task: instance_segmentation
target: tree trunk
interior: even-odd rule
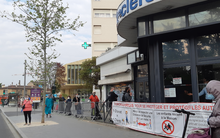
[[[45,105],[46,95],[45,97],[46,93],[46,89],[47,81],[46,83],[47,68],[46,69],[47,63],[46,55],[47,41],[47,27],[46,29],[47,21],[47,8],[48,0],[47,0],[45,6],[46,7],[45,14],[46,14],[44,18],[44,26],[45,24],[43,31],[44,29],[44,44],[43,48],[44,52],[44,85],[43,98],[43,102],[42,106],[43,106],[42,110],[42,114],[41,123],[45,123]]]
[[[100,100],[102,103],[102,87],[103,86],[99,85],[100,93]]]
[[[46,93],[46,44],[45,42],[44,55],[44,85],[43,98],[43,102],[42,107],[43,105],[42,112],[42,116],[41,123],[45,123],[45,103],[46,95],[45,97]]]

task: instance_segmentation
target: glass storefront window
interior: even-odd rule
[[[78,84],[78,65],[75,65],[75,84]]]
[[[79,71],[78,76],[81,70],[81,66],[79,64]],[[81,80],[79,76],[79,84],[81,84]]]
[[[206,84],[211,80],[220,80],[220,62],[219,64],[215,64],[205,65],[197,66],[198,78],[198,85],[199,91],[200,93],[205,86],[206,88]],[[201,103],[202,102],[207,102],[205,98],[205,94],[203,96],[202,94],[199,98]]]
[[[165,85],[164,89],[165,101],[168,103],[185,103],[192,102],[193,100],[192,95],[191,76],[191,70],[190,66],[183,66],[185,67],[168,68],[164,69],[164,85]]]
[[[145,22],[143,20],[142,22],[138,22],[138,35],[141,36],[146,35]]]
[[[166,31],[182,28],[186,27],[186,23],[184,10],[180,10],[180,11],[175,12],[171,11],[173,12],[168,12],[164,13],[154,16],[153,24],[154,32],[155,33]]]
[[[133,53],[128,54],[127,58],[128,56],[128,63],[132,63],[136,62],[135,57],[136,59],[135,54],[135,52],[131,52]]]
[[[148,81],[139,81],[141,82],[136,82],[136,94],[135,92],[136,96],[136,102],[149,102],[150,100],[149,92],[149,88]]]
[[[136,61],[140,61],[144,60],[144,54],[140,54],[139,51],[136,51]]]
[[[74,84],[74,65],[72,65],[71,68],[71,84]]]
[[[67,83],[70,84],[70,70],[71,68],[69,64],[67,68],[68,70],[67,75],[67,79],[68,79]]]
[[[189,8],[189,25],[191,26],[203,24],[208,23],[219,21],[220,21],[220,1],[217,1],[207,4],[196,6],[191,7],[193,8]]]
[[[217,34],[213,34],[201,36],[195,38],[195,43],[197,47],[197,51],[198,55],[199,58],[212,57],[216,57],[220,56],[220,33],[215,33]]]
[[[138,78],[143,77],[148,77],[148,64],[144,64],[146,65],[141,65],[137,66],[137,76]]]
[[[162,42],[163,58],[163,62],[179,61],[184,60],[189,60],[190,56],[189,55],[189,41],[186,39],[178,39],[180,40],[175,40],[166,42]]]

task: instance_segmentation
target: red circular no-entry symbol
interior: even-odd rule
[[[166,134],[171,135],[174,131],[174,125],[170,120],[166,120],[164,121],[163,121],[162,125],[162,129]]]

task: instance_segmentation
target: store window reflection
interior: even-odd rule
[[[208,23],[219,21],[220,21],[220,2],[218,1],[213,2],[208,4],[203,5],[195,6],[191,8],[189,8],[189,22],[190,26],[198,25]]]
[[[199,85],[198,83],[199,92],[202,92],[203,88],[205,88],[207,83],[209,82],[207,81],[214,80],[220,80],[220,64],[212,64],[210,65],[202,65],[197,67],[198,71],[198,79]],[[206,95],[205,93],[199,97],[201,103],[202,102],[211,102],[211,100],[215,97],[213,97],[209,95]]]
[[[195,39],[195,43],[197,46],[198,57],[200,58],[211,57],[219,57],[220,55],[220,33],[215,33],[217,34],[212,34],[208,35],[200,36]]]
[[[138,78],[143,77],[148,77],[148,64],[144,64],[146,65],[141,65],[137,66],[137,76]]]
[[[153,26],[154,24],[154,33],[156,33],[166,31],[182,28],[186,27],[186,22],[184,14],[184,10],[179,10],[181,11],[171,12],[164,13],[154,16]]]
[[[163,61],[166,62],[178,61],[183,60],[189,60],[190,56],[189,55],[189,41],[186,39],[181,39],[177,40],[169,41],[166,42],[162,42],[163,57]]]
[[[191,70],[190,66],[183,66],[185,67],[168,68],[164,69],[164,80],[165,90],[164,88],[165,102],[168,103],[185,103],[192,102],[193,100],[192,95],[191,78],[191,74],[190,70]]]

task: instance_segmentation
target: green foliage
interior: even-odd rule
[[[90,86],[94,85],[98,85],[98,81],[100,80],[100,67],[98,66],[96,66],[96,57],[92,57],[92,59],[91,60],[87,60],[83,62],[81,66],[83,68],[80,71],[80,77],[79,75],[80,79],[82,79],[85,83],[86,85]]]
[[[98,82],[100,79],[100,67],[96,65],[96,57],[92,57],[92,59],[91,60],[87,60],[83,62],[81,66],[82,68],[79,73],[80,80],[81,78],[85,84],[86,88],[88,89],[92,89],[93,85],[98,86]],[[101,88],[99,86],[100,90],[100,100],[102,97]]]
[[[0,88],[2,88],[2,83],[0,83]]]
[[[66,100],[68,96],[67,94],[66,94],[62,94],[62,98],[63,96]]]

